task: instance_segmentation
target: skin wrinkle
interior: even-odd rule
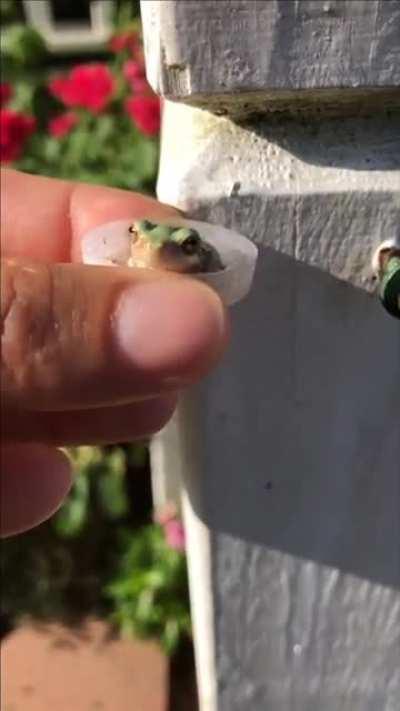
[[[176,404],[177,394],[171,393],[166,397],[139,402],[108,409],[90,409],[85,411],[51,412],[37,411],[33,422],[31,412],[21,409],[9,410],[6,419],[1,412],[1,421],[2,433],[9,443],[32,443],[43,440],[55,446],[78,446],[84,444],[109,444],[147,438],[162,428],[170,417]]]
[[[12,282],[9,278],[9,273],[2,262],[1,267],[1,325],[0,330],[2,339],[5,329],[5,324],[15,296],[15,290]],[[1,347],[1,363],[3,360],[3,350]]]
[[[2,340],[2,369],[5,377],[11,381],[11,389],[23,388],[28,387],[34,378],[35,372],[41,368],[41,363],[49,359],[46,351],[54,349],[54,311],[53,294],[51,272],[49,266],[43,264],[33,269],[29,267],[12,267],[9,271],[6,300],[6,311],[2,318],[3,335]],[[41,308],[32,305],[30,299],[33,294],[36,299],[38,292],[41,296]],[[36,288],[31,289],[33,280]]]
[[[61,210],[62,214],[65,215],[65,232],[66,238],[63,244],[64,249],[65,253],[60,255],[60,262],[69,262],[70,260],[72,245],[71,211],[73,196],[78,186],[74,184],[70,184],[66,183],[66,193],[65,198],[66,204],[65,209]]]
[[[75,266],[39,263],[32,267],[15,263],[8,272],[8,299],[3,299],[2,306],[6,305],[7,318],[4,322],[4,334],[2,340],[2,386],[8,405],[14,407],[19,399],[18,393],[30,393],[29,400],[24,400],[23,407],[36,410],[59,409],[57,402],[59,397],[73,397],[85,410],[98,400],[97,391],[104,394],[104,402],[116,395],[116,402],[147,399],[155,396],[159,387],[157,379],[149,375],[149,391],[130,392],[130,388],[125,389],[125,380],[130,370],[110,369],[110,365],[118,356],[114,351],[112,320],[115,306],[124,290],[132,288],[127,269],[125,278],[117,279],[117,272],[109,271],[110,288],[101,294],[102,298],[93,298],[93,294],[100,283],[99,271],[103,272],[104,267],[86,267],[87,279],[81,279],[81,273]],[[80,399],[85,392],[89,394],[89,402]],[[154,275],[149,275],[149,280],[155,280]]]

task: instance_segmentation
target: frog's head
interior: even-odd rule
[[[216,271],[223,268],[218,254],[214,248],[203,240],[195,229],[179,226],[171,226],[160,223],[154,223],[147,220],[141,220],[133,223],[129,229],[132,239],[131,246],[132,262],[135,266],[135,258],[137,265],[145,266],[183,273],[194,273]]]

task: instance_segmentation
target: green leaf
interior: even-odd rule
[[[61,153],[61,143],[59,139],[53,138],[49,136],[46,140],[42,143],[43,157],[48,163],[55,163],[59,160]]]
[[[161,640],[163,648],[168,655],[172,655],[176,650],[178,646],[180,639],[180,632],[179,625],[176,619],[171,618],[167,620]]]
[[[40,34],[34,29],[28,25],[16,23],[8,26],[1,32],[1,51],[4,56],[18,65],[24,66],[37,63],[43,59],[46,54],[45,44]]]
[[[125,488],[125,479],[124,472],[110,470],[103,474],[99,479],[97,483],[99,498],[103,511],[109,518],[116,519],[122,517],[127,514],[129,507],[129,503]]]
[[[54,519],[54,525],[57,532],[61,536],[69,538],[77,536],[81,532],[85,525],[88,515],[89,493],[89,481],[85,474],[81,472],[76,477],[71,491],[67,499]]]
[[[143,637],[158,639],[168,654],[174,653],[182,638],[190,635],[190,623],[189,600],[185,559],[184,555],[172,550],[166,545],[162,528],[157,525],[150,525],[145,527],[134,536],[131,541],[127,541],[128,546],[121,561],[118,578],[105,592],[114,602],[115,615],[114,619],[121,628],[125,626],[128,617],[136,635]]]

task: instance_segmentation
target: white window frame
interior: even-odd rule
[[[114,8],[114,0],[92,0],[90,4],[90,25],[83,23],[56,22],[53,18],[51,0],[23,0],[26,21],[39,32],[44,40],[48,51],[55,54],[82,52],[88,52],[103,48],[110,38],[113,32],[112,19],[112,12]]]

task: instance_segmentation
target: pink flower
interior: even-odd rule
[[[153,95],[149,96],[136,96],[128,98],[125,103],[126,110],[133,122],[142,133],[151,136],[158,134],[160,129],[160,103],[158,97]]]
[[[49,121],[48,128],[49,132],[53,137],[57,138],[61,138],[67,135],[78,122],[79,120],[78,116],[72,112],[67,112],[56,117]]]
[[[0,109],[0,160],[6,162],[17,160],[21,155],[23,151],[24,145],[29,136],[34,132],[36,125],[36,121],[34,117],[6,109]]]
[[[135,50],[138,45],[139,41],[138,33],[132,30],[128,31],[122,32],[112,37],[109,43],[109,49],[113,52],[117,53],[127,49],[131,50]]]
[[[11,85],[10,84],[5,82],[1,82],[0,85],[0,107],[4,106],[10,99],[11,98],[13,94],[13,90]]]
[[[50,92],[63,103],[67,106],[85,108],[95,113],[101,112],[105,107],[109,101],[113,93],[115,85],[114,78],[111,72],[107,66],[102,63],[79,65],[72,69],[68,76],[55,78],[50,82],[49,87]]]
[[[168,501],[160,508],[154,511],[153,520],[160,525],[163,526],[169,521],[177,517],[177,507],[172,501]]]
[[[163,527],[164,529],[165,539],[168,546],[173,549],[181,552],[185,550],[185,535],[184,528],[181,522],[177,519],[173,519],[167,521]]]

